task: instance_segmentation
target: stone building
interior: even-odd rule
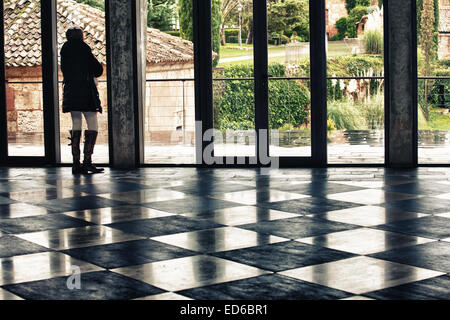
[[[8,136],[12,139],[19,134],[43,134],[42,122],[42,94],[40,5],[40,1],[12,0],[5,3],[5,46],[7,89]],[[146,92],[145,128],[147,141],[167,143],[168,139],[173,138],[173,132],[185,132],[185,138],[193,140],[194,124],[194,92],[193,81],[147,81]],[[104,134],[99,136],[99,141],[107,141],[107,127],[106,51],[105,20],[104,12],[72,0],[57,0],[58,53],[65,41],[65,32],[70,25],[79,25],[84,31],[85,42],[91,47],[94,54],[104,67],[104,74],[99,79],[99,90],[104,112],[99,118],[99,131]],[[155,29],[147,28],[147,60],[146,71],[148,80],[193,79],[193,43],[167,34]],[[71,125],[70,114],[62,114],[60,123],[62,135],[65,136]],[[59,70],[59,81],[64,78]],[[61,97],[62,89],[60,84],[59,91]]]
[[[328,38],[332,38],[334,36],[338,33],[336,26],[336,21],[343,17],[349,16],[345,7],[345,0],[326,0],[326,30]]]
[[[438,55],[439,59],[450,59],[450,0],[440,0],[440,9],[439,32],[439,42]]]
[[[348,13],[345,4],[345,0],[326,0],[326,31],[328,39],[336,35],[338,31],[336,27],[336,23],[340,18],[347,17]],[[378,0],[371,0],[371,5],[378,5]]]

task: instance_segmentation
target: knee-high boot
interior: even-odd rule
[[[98,133],[97,131],[89,130],[85,130],[84,152],[84,159],[82,167],[86,170],[93,173],[100,173],[104,171],[104,169],[95,167],[92,163],[92,156]]]
[[[69,140],[72,142],[68,145],[72,147],[71,148],[73,159],[72,173],[75,174],[87,173],[87,171],[81,166],[80,161],[80,149],[81,131],[79,130],[71,130],[69,131],[70,135]]]

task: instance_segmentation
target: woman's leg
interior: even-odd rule
[[[83,112],[87,125],[89,131],[94,131],[98,132],[98,125],[97,112]]]
[[[98,133],[98,121],[96,112],[83,112],[83,114],[87,123],[88,128],[85,132],[84,155],[83,167],[91,172],[96,173],[103,172],[104,169],[99,169],[95,167],[92,163],[92,156]]]
[[[69,113],[71,113],[72,123],[72,131],[81,131],[82,129],[82,114],[81,112],[73,111]]]
[[[80,145],[82,125],[82,117],[81,112],[71,112],[72,124],[72,130],[70,130],[70,136],[71,144],[70,144],[72,152],[73,158],[73,162],[72,173],[74,174],[85,173],[85,170],[81,168],[80,159]]]

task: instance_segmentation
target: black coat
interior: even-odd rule
[[[94,78],[101,76],[103,72],[103,67],[93,55],[91,49],[87,44],[80,40],[68,40],[63,46],[61,50],[61,69],[64,77],[63,98],[63,112],[78,111],[89,111],[93,112],[97,111],[101,112],[101,107],[97,89],[94,82]]]

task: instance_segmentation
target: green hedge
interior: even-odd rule
[[[214,114],[215,128],[222,130],[230,129],[241,130],[254,129],[254,81],[250,80],[229,80],[225,81],[214,81]],[[310,104],[310,94],[308,88],[300,82],[292,80],[274,80],[269,82],[269,125],[271,129],[277,129],[287,124],[298,127],[307,122],[309,113],[308,109]],[[253,77],[253,65],[236,65],[220,71],[216,71],[215,78],[249,78]],[[275,77],[282,77],[286,76],[285,67],[280,64],[270,64],[268,72]]]
[[[441,107],[450,108],[450,80],[446,79],[442,79],[440,80],[434,80],[429,82],[432,86],[428,96],[428,103],[434,107]],[[443,69],[437,69],[434,73],[436,77],[450,77],[450,69],[446,69],[442,68]],[[443,90],[444,100],[439,101],[440,97],[442,94],[441,90]]]
[[[226,43],[238,43],[238,41],[239,29],[238,29],[232,28],[234,29],[225,29],[225,39]],[[244,43],[245,43],[247,36],[247,30],[243,28],[242,29],[241,34],[241,38]]]

